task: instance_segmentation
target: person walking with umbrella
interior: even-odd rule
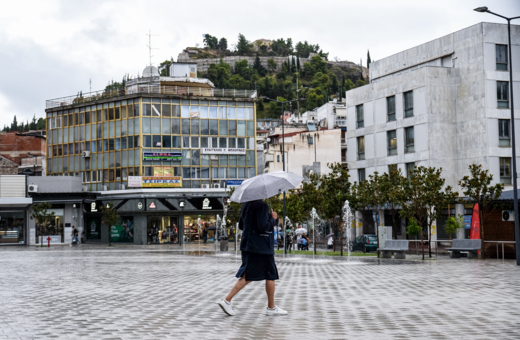
[[[287,315],[286,311],[274,304],[275,280],[279,279],[278,272],[274,258],[274,228],[277,224],[278,215],[262,200],[268,198],[299,185],[303,178],[290,173],[280,172],[275,172],[254,177],[245,181],[234,192],[230,200],[243,204],[239,221],[239,229],[243,231],[240,247],[242,259],[242,263],[236,275],[238,279],[227,296],[219,301],[219,305],[225,313],[231,316],[235,315],[231,301],[237,293],[241,291],[244,287],[253,281],[266,281],[265,285],[268,303],[266,311],[266,315]]]

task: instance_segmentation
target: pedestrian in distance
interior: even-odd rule
[[[76,244],[81,245],[80,241],[78,237],[78,230],[74,227],[76,226],[72,226],[72,228],[71,237],[72,237],[70,246],[72,247],[75,243],[73,242],[76,242]]]
[[[240,247],[242,259],[242,264],[236,275],[238,280],[233,287],[227,296],[218,303],[224,312],[231,316],[235,315],[231,301],[233,297],[247,285],[253,281],[266,281],[265,285],[268,301],[266,312],[267,316],[274,315],[284,315],[288,312],[275,305],[274,301],[275,285],[275,280],[279,279],[278,273],[274,257],[274,228],[277,224],[277,213],[272,210],[269,213],[269,208],[265,202],[261,200],[256,200],[243,203],[239,223],[239,229],[243,231],[241,241]]]
[[[206,224],[203,230],[203,239],[204,241],[202,242],[207,243],[208,233],[207,226]]]

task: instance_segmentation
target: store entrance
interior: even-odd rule
[[[178,216],[148,216],[147,221],[147,244],[174,244],[179,242]]]

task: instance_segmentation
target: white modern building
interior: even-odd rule
[[[362,180],[375,172],[388,172],[389,167],[398,167],[405,173],[408,169],[418,166],[441,167],[447,184],[458,190],[458,180],[467,175],[469,164],[481,164],[493,174],[495,182],[501,182],[508,186],[512,184],[511,157],[510,106],[508,42],[507,25],[491,23],[480,23],[475,25],[371,63],[370,68],[370,84],[346,92],[348,164],[352,181]],[[514,87],[514,97],[520,105],[520,27],[514,24],[511,28]],[[520,106],[515,110],[517,141],[520,140]]]

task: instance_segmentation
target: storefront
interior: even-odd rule
[[[223,199],[226,195],[225,189],[212,189],[211,193],[204,189],[190,189],[186,190],[172,189],[138,189],[134,190],[126,190],[123,194],[107,192],[100,192],[95,202],[85,205],[85,224],[87,232],[87,241],[97,239],[103,242],[108,242],[109,233],[107,227],[101,224],[101,206],[111,204],[117,209],[120,219],[116,225],[110,227],[110,234],[111,242],[123,242],[141,245],[154,244],[182,244],[184,238],[185,243],[199,242],[202,238],[202,230],[205,225],[208,229],[208,242],[214,238],[214,227],[218,216],[222,218],[224,210]]]
[[[24,210],[9,210],[5,211],[0,211],[0,245],[22,245],[26,243],[26,218],[27,212]]]

